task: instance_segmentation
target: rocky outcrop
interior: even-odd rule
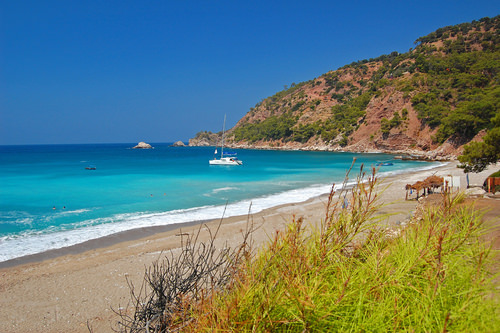
[[[205,139],[201,139],[191,138],[193,139],[189,139],[189,141],[188,145],[191,146],[213,146],[213,144],[209,144],[211,143],[207,140]]]
[[[185,143],[181,141],[177,141],[170,146],[175,147],[184,147],[187,145],[183,144]]]
[[[140,142],[135,146],[131,148],[136,149],[153,149],[153,147],[149,144],[144,142]]]
[[[193,138],[189,139],[189,146],[216,146],[220,144],[221,138],[221,134],[219,133],[215,133],[204,131],[205,132],[200,132],[196,134],[195,138]]]

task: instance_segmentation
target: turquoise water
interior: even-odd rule
[[[403,173],[418,168],[428,168],[436,165],[424,162],[393,160],[391,155],[293,151],[235,150],[244,166],[210,166],[207,161],[213,157],[213,147],[171,147],[167,144],[154,144],[155,149],[147,150],[129,149],[134,144],[102,144],[98,145],[64,145],[0,146],[0,261],[75,244],[88,240],[135,228],[209,219],[221,217],[227,205],[225,216],[247,214],[251,203],[252,213],[283,203],[303,201],[329,191],[332,183],[341,183],[354,157],[358,158],[356,171],[363,162],[367,167],[389,159],[394,165],[381,168],[381,172]],[[85,170],[91,164],[97,170]]]

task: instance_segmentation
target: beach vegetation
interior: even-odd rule
[[[133,303],[141,310],[128,317],[127,325],[121,326],[123,332],[218,331],[240,331],[263,332],[273,331],[304,332],[416,331],[421,332],[492,332],[500,326],[499,301],[490,271],[493,258],[492,253],[481,237],[486,230],[482,222],[482,214],[464,203],[463,195],[442,194],[441,203],[421,210],[406,227],[389,232],[378,225],[375,214],[381,207],[378,201],[378,181],[374,169],[365,175],[362,166],[355,187],[338,191],[332,188],[321,223],[309,225],[303,218],[294,218],[283,231],[277,231],[266,245],[258,249],[247,248],[248,242],[234,250],[218,252],[212,241],[201,247],[188,246],[184,256],[188,261],[182,264],[161,263],[157,268],[147,270],[145,281],[164,280],[160,287],[147,287],[156,290],[169,290],[180,281],[192,281],[190,277],[204,275],[210,277],[200,284],[186,284],[187,289],[178,289],[173,303],[166,302],[162,293],[146,293],[149,298],[136,298]],[[156,318],[140,321],[140,329],[132,330],[132,320],[143,317]],[[153,317],[142,303],[156,307]],[[160,276],[176,276],[174,281]],[[192,260],[200,255],[204,260]]]

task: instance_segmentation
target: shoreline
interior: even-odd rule
[[[430,162],[454,162],[460,154],[452,153],[444,153],[441,146],[433,150],[426,151],[418,149],[412,149],[408,148],[402,149],[377,148],[377,147],[362,148],[355,145],[343,147],[337,146],[333,146],[326,144],[319,144],[307,145],[298,143],[289,145],[286,144],[282,146],[273,146],[269,144],[261,144],[263,145],[230,143],[226,146],[231,149],[240,149],[280,151],[319,151],[343,153],[385,154],[400,155],[412,158],[409,159]],[[208,146],[192,144],[194,145],[189,144],[185,147],[206,147]],[[216,147],[211,145],[208,147]]]
[[[52,332],[57,331],[88,332],[87,323],[97,332],[111,332],[118,319],[113,310],[125,309],[130,300],[129,281],[139,288],[143,280],[145,269],[166,254],[176,254],[181,248],[182,234],[199,235],[198,243],[210,239],[210,231],[215,231],[221,219],[178,225],[170,225],[171,229],[160,232],[155,227],[136,230],[134,236],[128,232],[104,239],[99,239],[90,244],[88,249],[78,253],[68,253],[39,261],[19,263],[13,266],[0,268],[0,332]],[[238,246],[250,221],[255,228],[251,236],[254,250],[266,243],[295,218],[303,218],[306,226],[319,224],[324,217],[328,195],[320,195],[304,202],[279,205],[247,216],[236,216],[223,219],[215,241],[216,248]],[[433,169],[381,177],[377,190],[381,206],[377,214],[382,219],[377,222],[382,227],[398,227],[412,215],[419,203],[414,197],[406,202],[404,185],[425,179],[429,175],[436,174],[440,176],[451,174],[460,177],[463,190],[465,186],[465,175],[462,170],[456,168],[457,163],[453,162]],[[485,176],[497,171],[500,163],[482,173],[470,175],[472,185],[480,185]],[[135,238],[144,232],[145,237]]]
[[[36,263],[68,255],[77,255],[88,251],[100,249],[116,245],[123,242],[135,241],[161,233],[177,230],[187,227],[191,227],[208,223],[219,220],[220,218],[206,219],[192,221],[187,221],[164,225],[140,227],[121,231],[111,234],[87,240],[83,242],[58,248],[51,249],[36,253],[24,255],[3,261],[0,261],[0,269],[13,267],[31,263]],[[388,178],[439,169],[453,162],[440,162],[441,164],[434,167],[423,167],[408,171],[403,170],[393,171],[385,171],[379,173],[389,173]],[[293,202],[287,202],[268,207],[252,214],[258,214],[284,206],[305,204],[312,200],[316,200],[324,196],[328,196],[328,192],[313,196],[303,201]],[[244,215],[233,215],[235,216],[223,217],[224,219],[233,218],[241,219]],[[278,193],[270,196],[279,196],[284,193]],[[326,187],[331,187],[331,185],[323,185]]]
[[[4,268],[8,268],[31,263],[37,263],[67,255],[77,255],[89,251],[96,250],[116,245],[123,242],[133,241],[137,241],[143,238],[149,237],[159,233],[167,232],[185,227],[188,227],[209,222],[208,220],[204,220],[200,221],[194,221],[158,226],[143,227],[139,228],[122,231],[109,235],[85,241],[77,244],[49,250],[33,254],[26,255],[0,262],[0,270]]]

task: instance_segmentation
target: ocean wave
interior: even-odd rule
[[[32,224],[34,220],[34,216],[24,211],[8,211],[4,213],[3,214],[2,218],[0,221],[0,226],[2,223],[9,224],[23,224],[28,225]]]

